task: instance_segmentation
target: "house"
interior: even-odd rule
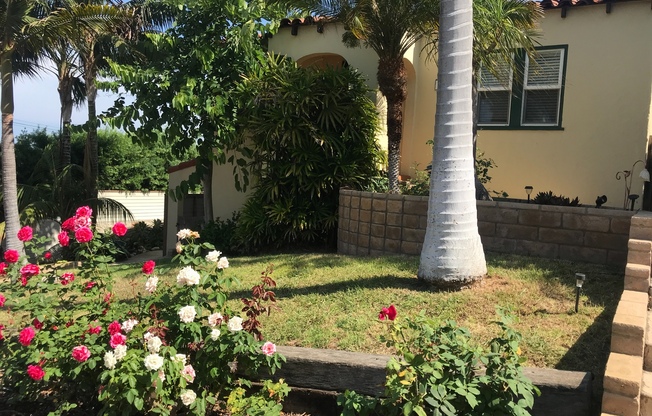
[[[541,23],[537,62],[534,66],[523,54],[516,52],[514,57],[526,67],[538,69],[512,74],[507,83],[487,77],[480,87],[478,148],[495,161],[496,167],[491,170],[489,190],[506,191],[511,198],[526,198],[525,186],[533,187],[532,196],[548,190],[572,198],[578,196],[582,205],[593,206],[597,196],[606,195],[608,207],[622,208],[630,203],[626,198],[626,185],[633,194],[643,195],[644,181],[638,174],[645,168],[652,134],[652,9],[650,1],[626,0],[542,0],[545,16]],[[313,18],[284,20],[279,30],[269,41],[269,50],[286,55],[304,66],[348,65],[366,76],[370,88],[376,91],[377,56],[371,48],[346,48],[341,41],[343,26]],[[423,170],[432,160],[432,148],[427,142],[433,138],[437,82],[437,67],[421,53],[423,44],[416,44],[404,57],[408,78],[408,96],[405,105],[400,171],[402,175],[413,175],[415,166]],[[233,196],[228,198],[213,195],[225,208],[214,207],[215,215],[226,219],[236,207],[226,200],[242,203],[244,196],[226,188],[224,181],[213,181],[220,184],[220,191]],[[167,248],[173,247],[181,207],[175,202],[168,200]],[[187,167],[171,173],[171,188],[192,171]],[[377,104],[381,117],[384,111],[383,97],[377,92]],[[382,146],[387,147],[387,136],[381,131],[378,138]],[[231,166],[217,168],[225,174],[231,175]],[[636,209],[642,206],[640,198],[636,203]]]

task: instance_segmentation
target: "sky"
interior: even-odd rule
[[[39,127],[45,128],[50,132],[58,132],[60,124],[60,106],[57,88],[57,79],[53,75],[45,74],[40,78],[28,79],[23,77],[15,79],[14,88],[14,131],[16,136],[25,130],[30,132]],[[110,107],[113,103],[117,95],[102,91],[98,91],[97,106],[98,115]],[[72,112],[72,124],[82,124],[88,121],[86,104]]]

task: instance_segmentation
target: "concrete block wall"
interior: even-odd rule
[[[478,201],[478,227],[485,250],[604,264],[625,265],[632,213],[628,211],[579,207],[562,207],[508,202]],[[340,190],[338,253],[357,255],[379,255],[389,253],[416,255],[420,254],[427,223],[428,197],[396,195],[345,190]],[[652,237],[652,226],[647,230]]]

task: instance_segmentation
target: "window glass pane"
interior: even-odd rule
[[[560,74],[562,54],[563,50],[544,50],[538,51],[534,62],[531,60],[528,61],[528,67],[526,85],[527,87],[546,86],[560,86],[561,80]]]
[[[509,124],[510,94],[510,91],[487,91],[479,93],[478,110],[478,124],[482,124],[485,125],[490,124],[505,125]]]
[[[511,89],[511,81],[512,71],[509,63],[503,62],[499,62],[495,64],[497,77],[484,67],[481,66],[479,88],[481,90],[500,90]]]
[[[553,90],[530,90],[524,91],[524,104],[522,122],[523,124],[556,125],[558,121],[558,110],[560,90],[557,89]]]

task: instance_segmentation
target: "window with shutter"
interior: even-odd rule
[[[497,73],[494,75],[484,67],[480,69],[480,77],[478,89],[478,123],[482,125],[500,125],[505,126],[509,125],[512,87],[512,69],[506,62],[497,68]]]

